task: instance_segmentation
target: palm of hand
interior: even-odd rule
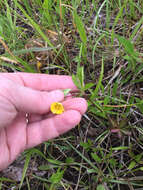
[[[74,98],[64,101],[64,94],[60,91],[54,91],[58,89],[63,89],[70,88],[74,90],[75,88],[70,77],[64,76],[49,76],[45,75],[31,74],[22,73],[20,74],[16,73],[14,74],[1,74],[0,77],[1,82],[0,89],[0,122],[1,120],[0,129],[0,148],[1,152],[0,163],[0,170],[7,167],[10,163],[14,161],[19,154],[26,149],[37,145],[49,139],[56,137],[72,128],[80,122],[81,116],[86,110],[87,106],[85,100],[81,98]],[[59,115],[49,115],[49,110],[50,104],[55,101],[63,101],[63,104],[66,110],[63,114]],[[28,123],[26,116],[28,112]]]

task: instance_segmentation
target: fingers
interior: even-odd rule
[[[4,128],[0,129],[0,155],[1,153],[0,160],[0,171],[7,167],[7,166],[9,162],[10,157],[9,152],[9,150],[7,144],[6,137],[6,133]]]
[[[65,110],[77,110],[80,114],[84,114],[87,108],[87,103],[85,99],[81,98],[74,98],[70,99],[67,99],[67,100],[63,102],[63,107],[64,105]]]
[[[28,119],[28,123],[30,123],[40,121],[43,119],[43,115],[39,114],[28,114],[28,118],[26,119]]]
[[[9,149],[9,153],[10,157],[9,162],[11,162],[15,160],[15,159],[19,154],[20,153],[24,151],[25,147],[25,146],[27,143],[26,133],[27,125],[25,115],[26,114],[20,113],[16,118],[11,124],[10,126],[5,129],[6,131],[6,133],[7,145]]]
[[[50,105],[54,102],[58,101],[62,101],[64,98],[64,94],[62,91],[58,90],[53,91],[49,92],[46,92],[38,91],[25,87],[18,85],[17,86],[14,90],[10,92],[9,98],[10,100],[16,108],[19,111],[38,114],[43,114],[49,111],[50,107]]]
[[[39,144],[50,139],[57,137],[61,134],[65,133],[66,132],[71,129],[79,123],[81,118],[81,114],[77,111],[73,110],[70,110],[65,112],[61,115],[58,115],[52,118],[30,124],[27,129],[27,147],[25,148],[30,148]]]
[[[84,114],[84,113],[87,108],[87,103],[85,99],[81,98],[71,98],[69,99],[68,99],[63,102],[62,103],[64,107],[65,111],[70,110],[75,110],[79,111],[79,112],[81,115]],[[48,114],[50,113],[44,115],[36,114],[29,114],[28,119],[29,123],[40,121],[42,120],[50,117],[54,115],[52,113]]]
[[[28,73],[24,73],[18,72],[20,73],[2,73],[1,76],[3,76],[7,77],[12,80],[17,81],[20,85],[22,80],[23,85],[37,90],[50,90],[48,91],[59,89],[65,89],[69,88],[75,90],[77,89],[73,82],[71,77],[70,76],[66,76],[62,75],[61,76],[57,75],[37,74]]]
[[[66,107],[65,106],[66,111],[63,114],[59,115],[55,115],[54,117],[40,121],[29,124],[27,128],[27,147],[25,148],[29,148],[37,145],[43,142],[56,137],[68,131],[74,127],[80,122],[82,114],[86,111],[87,107],[87,104],[85,100],[81,98],[72,100],[64,103]],[[73,101],[73,105],[72,107],[72,103]],[[77,105],[75,103],[76,101]]]

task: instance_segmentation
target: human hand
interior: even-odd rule
[[[50,75],[42,74],[18,73],[1,73],[0,76],[0,156],[0,170],[6,168],[9,164],[13,162],[20,153],[26,149],[33,147],[43,142],[56,137],[66,132],[71,129],[79,123],[81,119],[82,114],[84,114],[87,108],[87,102],[82,98],[72,98],[64,101],[64,93],[60,90],[69,88],[75,90],[76,88],[72,81],[71,77],[67,76]],[[50,115],[50,105],[54,102],[62,102],[66,111],[60,115]],[[25,116],[28,115],[28,118]]]

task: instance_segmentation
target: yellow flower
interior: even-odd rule
[[[64,112],[64,108],[62,104],[63,103],[55,102],[53,104],[52,102],[50,109],[53,114],[62,114]]]

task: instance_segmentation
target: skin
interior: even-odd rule
[[[0,161],[0,170],[2,170],[15,160],[20,153],[26,149],[33,147],[43,142],[56,137],[68,131],[77,125],[80,121],[82,116],[85,112],[87,108],[87,104],[84,98],[72,98],[65,100],[64,95],[62,89],[66,89],[69,88],[76,91],[76,88],[72,81],[71,77],[67,76],[50,75],[42,74],[18,73],[1,73],[0,76],[0,154],[1,152]],[[62,102],[66,111],[60,115],[54,115],[50,113],[50,105],[54,102]]]

